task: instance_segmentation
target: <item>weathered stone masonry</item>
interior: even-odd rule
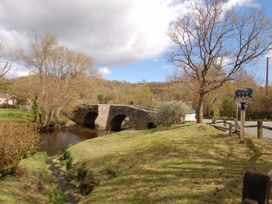
[[[154,123],[152,116],[152,111],[141,108],[127,105],[100,104],[102,105],[92,105],[81,107],[77,109],[70,114],[69,115],[72,120],[76,123],[82,125],[92,128],[98,127],[99,129],[108,130],[120,130],[123,121],[127,116],[129,119],[129,126],[133,129],[144,129],[152,127]]]

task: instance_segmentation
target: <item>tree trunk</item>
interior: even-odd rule
[[[204,103],[204,96],[206,96],[202,93],[200,93],[199,96],[199,100],[197,114],[197,123],[202,123],[203,119],[203,115]]]

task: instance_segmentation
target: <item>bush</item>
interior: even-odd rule
[[[28,123],[5,122],[1,121],[0,124],[0,174],[5,175],[13,172],[16,168],[20,160],[29,153],[35,150],[36,147],[40,140],[40,138],[38,134],[35,130],[32,124]]]
[[[167,126],[173,124],[179,123],[183,121],[186,113],[187,114],[188,114],[192,112],[192,107],[191,105],[181,101],[168,101],[170,102],[165,102],[158,105],[155,111],[155,116],[156,124],[159,125]]]
[[[63,204],[67,203],[67,197],[64,192],[63,192],[58,188],[54,189],[50,194],[49,197],[50,203],[55,204]]]
[[[225,116],[230,117],[235,117],[236,113],[236,105],[233,98],[228,98],[230,99],[225,99],[222,104],[220,108],[220,116],[223,117]]]

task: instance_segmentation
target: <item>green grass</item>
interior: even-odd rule
[[[67,203],[67,197],[59,188],[55,188],[50,194],[49,198],[49,202],[53,204],[63,204]]]
[[[32,122],[33,120],[33,116],[32,112],[26,110],[18,109],[12,109],[0,108],[0,120],[11,121],[15,121],[19,122],[24,121],[28,121]]]
[[[177,125],[167,128],[158,128],[153,130],[137,131],[125,131],[81,142],[73,146],[68,149],[74,164],[78,163],[77,168],[83,168],[87,170],[88,174],[93,175],[100,183],[89,196],[82,198],[81,203],[186,203],[190,204],[215,203],[241,203],[242,191],[242,182],[243,176],[246,170],[254,170],[259,172],[266,173],[272,168],[272,157],[271,142],[265,140],[247,139],[245,144],[240,144],[238,138],[225,136],[219,131],[207,125],[201,124],[185,123],[187,124]]]
[[[43,203],[49,203],[49,195],[52,190],[52,186],[55,187],[54,181],[51,175],[47,165],[44,163],[47,157],[47,153],[36,153],[35,155],[26,159],[21,160],[16,175],[7,176],[1,179],[0,180],[0,203],[7,204],[15,203],[26,204],[34,203],[38,204]]]

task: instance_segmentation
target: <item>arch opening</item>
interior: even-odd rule
[[[94,112],[90,112],[85,116],[84,121],[84,127],[91,128],[89,129],[94,129],[96,128],[95,121],[98,115],[98,114]]]
[[[120,131],[125,129],[129,129],[130,128],[129,117],[128,117],[124,114],[118,114],[120,115],[116,115],[112,120],[110,124],[110,130],[113,131]]]
[[[147,124],[147,128],[150,129],[155,128],[157,126],[153,123],[155,122],[150,122]]]

